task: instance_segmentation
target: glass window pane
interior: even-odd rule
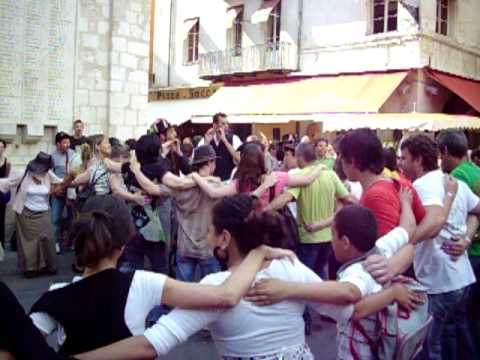
[[[374,18],[377,18],[384,17],[384,15],[385,7],[383,3],[382,4],[376,5],[374,5],[374,9],[373,14]]]
[[[374,21],[373,32],[375,34],[379,33],[383,33],[384,31],[384,20],[382,17],[380,20],[376,20]]]
[[[387,31],[396,31],[397,29],[397,17],[395,16],[393,17],[389,17],[388,20],[387,27]]]
[[[448,7],[446,6],[442,6],[441,11],[441,19],[443,20],[447,20],[448,16]]]
[[[447,22],[442,22],[441,25],[441,34],[446,35],[447,35]]]

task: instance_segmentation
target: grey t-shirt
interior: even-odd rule
[[[63,178],[65,177],[67,173],[70,169],[70,165],[72,161],[76,155],[74,151],[70,149],[65,153],[62,153],[57,150],[55,150],[52,154],[52,156],[54,164],[53,171],[58,177]]]

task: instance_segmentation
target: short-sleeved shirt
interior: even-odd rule
[[[476,166],[473,162],[464,161],[456,167],[451,173],[452,176],[466,183],[471,190],[478,196],[480,196],[480,167]],[[469,250],[469,254],[473,256],[480,256],[480,241],[474,241]]]
[[[337,323],[338,333],[337,340],[338,350],[337,359],[342,360],[349,360],[354,359],[351,353],[350,346],[352,341],[361,359],[373,359],[374,357],[364,337],[360,332],[353,329],[351,320]],[[338,281],[351,283],[357,287],[361,293],[363,297],[380,292],[382,287],[363,267],[362,262],[356,262],[340,271],[338,275]],[[383,255],[388,258],[392,256],[403,246],[408,243],[409,240],[407,231],[401,227],[397,227],[376,241],[376,252]],[[377,314],[373,314],[359,321],[361,325],[369,335],[369,338],[375,341],[380,337],[381,324],[379,323]]]
[[[79,147],[84,144],[88,143],[88,139],[84,136],[79,137],[81,138],[76,138],[72,136],[70,139],[70,148],[75,151],[78,152],[79,152]]]
[[[237,305],[229,309],[197,310],[175,309],[167,315],[162,317],[153,327],[145,331],[144,335],[159,355],[163,355],[201,329],[208,326],[220,356],[250,358],[275,353],[279,357],[267,357],[272,358],[291,359],[286,353],[291,349],[303,346],[305,342],[304,323],[302,316],[305,309],[306,303],[302,301],[291,301],[287,300],[268,306],[260,307],[243,299]],[[322,282],[321,278],[296,259],[293,265],[289,259],[272,260],[269,266],[257,273],[255,281],[271,278],[294,282],[307,283]],[[340,305],[317,303],[308,304],[317,312],[339,321],[345,322],[351,317],[353,306],[349,305],[344,306]],[[200,283],[217,286],[225,282],[231,273],[227,271],[208,275]]]
[[[208,228],[211,216],[211,212],[217,200],[210,197],[203,191],[197,187],[185,190],[174,190],[164,185],[160,185],[161,191],[170,195],[175,199],[178,224],[178,237],[177,235],[178,250],[181,256],[200,259],[205,259],[213,256],[212,250],[208,244]],[[220,186],[221,182],[209,181],[212,186]]]
[[[458,190],[450,211],[447,221],[437,236],[431,239],[421,241],[415,248],[414,265],[416,275],[420,283],[426,287],[429,294],[438,294],[458,290],[474,283],[475,277],[466,252],[455,261],[441,249],[443,243],[449,240],[454,236],[464,236],[467,230],[467,217],[469,212],[478,205],[479,199],[466,184],[460,181],[458,185]],[[444,181],[444,175],[440,170],[432,171],[417,179],[413,184],[419,195],[424,206],[443,206],[445,194]]]
[[[310,224],[327,219],[334,215],[336,204],[336,200],[348,196],[348,191],[335,172],[329,170],[325,170],[307,187],[289,188],[287,191],[296,199],[297,205],[297,220],[299,228],[300,239],[302,243],[319,243],[331,241],[332,237],[331,227],[315,232],[311,233],[306,231],[304,225]],[[310,165],[295,173],[302,175],[309,173],[314,165]]]
[[[421,222],[426,213],[421,201],[417,193],[410,182],[400,178],[399,180],[391,179],[385,179],[379,180],[372,184],[369,188],[364,191],[360,200],[360,204],[370,209],[373,213],[377,221],[379,237],[384,235],[399,225],[401,210],[401,204],[399,196],[399,190],[402,185],[406,186],[413,190],[413,196],[412,209],[416,219],[417,223]]]
[[[280,195],[285,189],[288,185],[289,180],[289,176],[287,172],[275,171],[276,178],[276,182],[274,186],[274,197]],[[263,207],[267,205],[270,201],[270,188],[261,194],[259,199]],[[238,179],[234,179],[235,183],[237,189],[239,189],[239,185]],[[254,191],[256,189],[246,189],[246,192]]]
[[[161,304],[163,290],[167,277],[166,275],[145,271],[136,271],[129,290],[126,304],[124,317],[126,325],[133,335],[141,335],[145,330],[145,320],[148,314],[154,306]],[[63,327],[52,317],[49,314],[41,312],[33,312],[30,316],[33,322],[38,329],[44,333],[49,334],[56,332],[57,342],[60,346],[65,342],[66,336]],[[51,286],[49,292],[69,285],[69,283],[56,283]],[[82,281],[83,277],[75,277],[71,283]],[[75,304],[71,304],[73,312]]]
[[[73,150],[69,149],[66,153],[62,153],[57,150],[52,152],[52,158],[54,163],[53,172],[60,178],[64,178],[71,167],[71,163],[77,155]]]

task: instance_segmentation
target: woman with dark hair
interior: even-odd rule
[[[201,310],[176,309],[164,316],[151,328],[146,330],[143,336],[133,338],[102,350],[110,355],[109,359],[131,359],[163,355],[195,333],[203,328],[208,327],[221,359],[270,359],[309,360],[314,358],[305,342],[304,325],[302,315],[306,306],[305,302],[286,301],[261,308],[241,298],[239,303],[231,309]],[[285,235],[281,217],[271,212],[255,213],[254,202],[250,196],[243,194],[223,198],[213,208],[208,241],[219,261],[223,264],[225,271],[208,275],[200,282],[205,285],[216,286],[231,280],[233,274],[240,272],[239,265],[243,263],[246,256],[264,244],[270,244]],[[280,259],[266,262],[254,277],[256,281],[272,278],[303,283],[322,282],[316,274],[297,260]],[[319,312],[340,321],[349,319],[353,311],[353,306],[318,304],[313,306]],[[342,303],[346,302],[345,294],[338,291],[333,287],[326,297],[326,301]],[[91,354],[84,354],[81,359],[102,359]]]
[[[212,286],[180,282],[161,274],[143,271],[125,274],[116,269],[117,262],[125,245],[135,232],[128,208],[123,201],[111,196],[96,196],[87,201],[80,217],[73,225],[70,235],[74,241],[77,261],[86,268],[82,277],[69,285],[55,285],[54,289],[44,294],[32,308],[31,318],[36,326],[46,335],[56,331],[60,334],[60,353],[64,355],[72,355],[92,350],[134,335],[142,334],[145,330],[145,320],[148,313],[155,305],[164,304],[186,308],[227,308],[235,305],[246,292],[264,260],[287,255],[292,256],[290,252],[263,247],[251,250],[237,269],[225,283]]]
[[[254,192],[255,196],[259,197],[262,207],[267,205],[271,201],[272,195],[268,188],[272,187],[274,196],[281,194],[286,187],[296,187],[307,186],[317,178],[319,174],[325,168],[322,164],[306,175],[297,175],[276,171],[267,176],[264,153],[260,144],[256,142],[251,142],[244,144],[241,152],[239,164],[233,180],[229,183],[219,187],[212,186],[209,182],[197,174],[193,173],[193,178],[199,187],[208,194],[211,198],[219,198],[244,193]]]
[[[10,200],[11,195],[10,190],[6,192],[1,192],[0,195],[0,247],[5,247],[5,214],[6,206]],[[10,174],[11,165],[5,156],[5,151],[7,147],[7,143],[2,139],[0,139],[0,178],[8,178]]]

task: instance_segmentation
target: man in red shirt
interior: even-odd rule
[[[360,204],[370,209],[375,215],[378,225],[379,236],[383,236],[397,226],[398,226],[400,217],[401,207],[399,195],[399,190],[402,185],[407,186],[413,191],[413,197],[412,208],[418,224],[425,217],[425,210],[418,196],[410,182],[404,179],[393,179],[383,175],[384,165],[383,150],[382,145],[376,134],[371,129],[360,129],[347,133],[342,139],[340,145],[340,153],[342,165],[344,171],[349,180],[361,182],[363,193],[360,200]]]
[[[383,175],[384,163],[382,144],[374,131],[366,128],[351,131],[342,137],[339,146],[339,154],[344,172],[350,181],[357,181],[361,183],[363,190],[360,204],[370,209],[377,219],[379,236],[383,236],[399,224],[401,207],[398,191],[402,185],[411,188],[413,195],[412,209],[417,221],[417,228],[413,238],[427,238],[439,232],[444,223],[440,223],[443,217],[438,218],[438,214],[434,211],[428,211],[424,208],[418,195],[410,182],[404,179],[396,180]],[[413,245],[408,245],[401,249],[388,263],[388,268],[385,259],[382,264],[377,261],[369,263],[372,275],[380,282],[388,281],[392,276],[403,272],[409,267],[413,260]]]

